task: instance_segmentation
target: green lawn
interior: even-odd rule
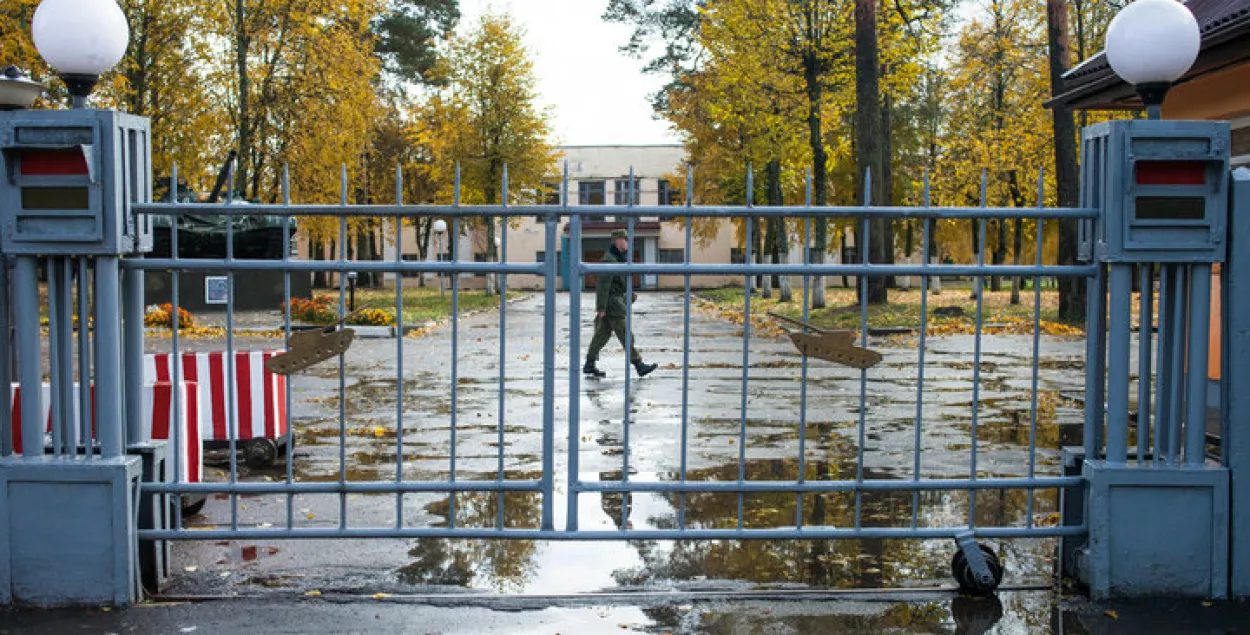
[[[959,287],[944,285],[941,295],[930,292],[927,301],[928,317],[927,326],[930,334],[968,332],[975,329],[977,303],[966,284]],[[1035,292],[1027,289],[1020,292],[1020,304],[1011,305],[1009,287],[1006,291],[984,292],[982,326],[993,325],[995,330],[1031,332],[1034,318]],[[890,289],[888,304],[868,306],[868,327],[873,328],[919,328],[921,319],[921,292],[916,289]],[[810,309],[809,322],[820,327],[859,329],[863,320],[855,289],[833,288],[826,291],[826,309]],[[795,288],[792,302],[780,303],[776,288],[771,299],[761,299],[758,289],[752,294],[750,310],[754,318],[771,312],[797,319],[803,318],[802,288]],[[1044,331],[1059,334],[1075,334],[1081,331],[1057,322],[1058,294],[1056,290],[1046,289],[1041,292],[1040,315]],[[718,310],[741,313],[744,307],[744,293],[742,288],[722,288],[699,291],[696,295],[714,305]]]
[[[403,307],[404,325],[409,326],[419,325],[428,321],[437,321],[451,316],[453,296],[451,289],[447,289],[442,294],[437,287],[405,287],[403,291]],[[398,306],[397,294],[394,288],[388,289],[356,289],[356,309],[378,309],[394,314]],[[460,290],[459,295],[458,308],[461,313],[485,309],[498,309],[500,300],[498,295],[488,296],[483,290]],[[317,290],[314,295],[330,295],[337,298],[337,291]],[[508,300],[521,297],[524,293],[516,291],[508,291]]]

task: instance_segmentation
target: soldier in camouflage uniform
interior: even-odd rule
[[[626,298],[626,282],[623,274],[605,274],[599,276],[596,285],[596,307],[595,330],[589,348],[583,372],[594,377],[603,377],[607,374],[597,368],[596,363],[600,352],[614,333],[624,347],[626,343],[628,302]],[[611,233],[612,245],[604,255],[602,262],[615,264],[626,262],[628,245],[627,231],[616,230]],[[632,364],[640,377],[645,376],[655,370],[658,365],[644,363],[636,347],[630,351]]]

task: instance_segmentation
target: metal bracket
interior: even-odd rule
[[[955,535],[955,541],[958,547],[963,553],[970,570],[977,580],[987,587],[992,588],[995,584],[994,576],[976,539],[975,532],[967,531]]]

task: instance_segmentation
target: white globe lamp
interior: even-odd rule
[[[1191,11],[1183,4],[1174,0],[1136,0],[1118,13],[1108,27],[1105,44],[1107,60],[1114,71],[1125,81],[1133,85],[1147,107],[1151,119],[1159,118],[1162,103],[1171,85],[1188,71],[1196,59],[1201,45],[1201,31]]]
[[[53,67],[69,89],[75,108],[82,107],[101,74],[113,68],[122,58],[128,45],[129,31],[125,16],[115,0],[44,0],[35,11],[31,25],[33,41],[41,56]]]

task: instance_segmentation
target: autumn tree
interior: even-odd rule
[[[452,39],[447,53],[440,62],[447,84],[430,100],[427,110],[439,125],[431,131],[430,146],[437,169],[443,171],[440,179],[444,201],[449,197],[451,182],[446,171],[457,165],[461,165],[462,203],[500,204],[505,168],[511,194],[536,191],[554,169],[557,152],[551,140],[550,114],[536,106],[537,92],[532,60],[523,43],[523,30],[507,15],[486,14],[468,35]],[[495,219],[483,218],[485,241],[484,250],[487,260],[496,261],[495,237],[497,229]],[[494,276],[488,276],[488,291],[496,292]]]
[[[1049,92],[1044,45],[1041,8],[1024,0],[990,0],[982,12],[965,25],[960,32],[950,82],[950,108],[945,153],[934,189],[941,203],[956,205],[976,205],[982,202],[982,178],[987,206],[1036,206],[1036,175],[1051,155],[1052,140],[1043,101]],[[1036,224],[998,219],[968,222],[974,253],[984,250],[994,264],[1005,264],[1009,250],[1019,262],[1026,231],[1037,231]],[[1019,279],[1012,282],[1018,302]],[[999,281],[991,278],[991,288],[997,290]]]

